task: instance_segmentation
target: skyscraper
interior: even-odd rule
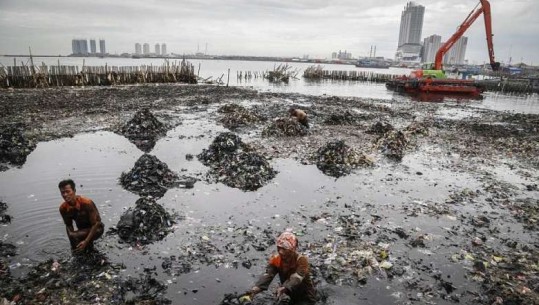
[[[88,53],[88,44],[86,39],[73,39],[72,42],[72,54],[75,55],[87,55]]]
[[[452,47],[448,51],[444,56],[444,64],[464,64],[465,60],[465,56],[468,38],[466,36],[462,36],[462,37],[458,39]]]
[[[437,35],[432,35],[424,39],[423,45],[422,62],[427,63],[433,63],[435,59],[435,56],[441,45],[441,36]]]
[[[165,43],[162,43],[161,46],[161,54],[163,55],[167,55],[167,48]]]
[[[144,43],[143,46],[143,53],[144,55],[148,55],[150,52],[150,47],[148,43]]]
[[[160,45],[161,44],[157,43],[155,45],[155,55],[159,55],[161,54],[160,51]]]
[[[135,46],[135,54],[137,55],[141,55],[142,53],[142,48],[140,43],[136,43]]]
[[[105,41],[104,39],[100,39],[99,41],[100,51],[101,55],[102,55],[106,54]]]
[[[401,20],[398,46],[396,54],[396,60],[399,61],[420,62],[421,43],[420,45],[425,7],[414,2],[408,2],[401,15]]]
[[[91,39],[90,42],[90,48],[91,54],[95,54],[96,52],[96,41],[95,39]]]

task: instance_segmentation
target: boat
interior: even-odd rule
[[[368,58],[365,58],[359,59],[355,65],[356,67],[365,68],[380,68],[387,69],[391,66],[382,58],[372,57]]]

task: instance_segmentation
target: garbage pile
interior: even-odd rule
[[[308,128],[303,125],[293,118],[279,118],[274,121],[262,131],[262,137],[270,137],[293,136],[304,136],[308,134]]]
[[[316,164],[319,170],[321,170],[326,175],[338,178],[342,176],[350,174],[352,169],[362,166],[368,166],[374,163],[372,159],[361,153],[355,151],[342,140],[339,140],[330,142],[318,149],[316,157]]]
[[[422,135],[427,136],[429,133],[429,128],[427,124],[423,122],[415,121],[414,121],[404,129],[405,132],[410,135]]]
[[[172,304],[172,302],[164,296],[166,294],[167,286],[156,279],[151,275],[151,269],[145,269],[145,274],[139,278],[130,278],[122,283],[122,287],[121,288],[123,297],[123,304],[142,305],[165,305]]]
[[[324,123],[330,125],[354,125],[360,122],[359,116],[358,116],[347,110],[346,111],[337,113],[333,113],[328,116],[329,117],[325,119]]]
[[[378,121],[369,128],[366,132],[369,133],[373,134],[377,134],[381,135],[393,130],[394,130],[394,127],[390,124],[391,123]]]
[[[401,161],[404,156],[406,148],[407,148],[409,141],[406,135],[401,131],[397,131],[393,130],[384,134],[378,141],[377,145],[381,150],[384,155],[389,158],[397,161]]]
[[[149,152],[155,145],[158,139],[166,135],[167,127],[162,123],[150,112],[149,108],[144,108],[144,109],[137,111],[131,120],[129,121],[121,128],[120,133],[123,135],[133,143],[140,149],[145,152]]]
[[[28,139],[24,135],[24,125],[20,124],[12,124],[5,126],[7,125],[0,126],[0,164],[3,163],[18,166],[22,166],[26,161],[27,156],[35,149],[36,143]]]
[[[253,151],[236,135],[232,133],[225,132],[218,135],[211,144],[208,149],[204,149],[197,157],[203,164],[211,168],[206,176],[209,182],[221,182],[228,186],[240,189],[246,191],[254,191],[266,184],[270,180],[274,178],[276,174],[266,158]]]
[[[228,104],[219,108],[218,112],[225,114],[218,120],[225,127],[232,130],[239,128],[239,127],[251,125],[261,120],[261,118],[245,108],[243,106],[235,104]]]
[[[174,217],[171,215],[160,205],[154,199],[146,198],[137,199],[136,206],[128,209],[121,217],[115,229],[112,230],[113,233],[117,233],[122,240],[129,243],[148,244],[157,241],[162,240],[168,233],[172,231],[172,227],[175,222]]]
[[[168,168],[167,164],[162,162],[152,155],[143,154],[136,162],[132,170],[126,173],[121,173],[120,182],[125,189],[142,196],[151,196],[155,198],[159,198],[163,196],[169,188],[175,187],[192,188],[197,179],[190,177],[180,177]]]
[[[4,213],[7,209],[7,204],[3,202],[0,201],[0,224],[3,224],[10,223],[12,219],[13,218],[9,215]]]

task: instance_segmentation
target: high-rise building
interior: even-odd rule
[[[88,53],[88,44],[86,39],[73,39],[72,42],[72,54],[75,55],[87,55]]]
[[[99,54],[100,52],[102,56],[103,55],[107,54],[107,49],[105,47],[105,39],[99,39]]]
[[[160,51],[160,45],[161,44],[157,43],[155,45],[155,55],[159,55],[161,54]]]
[[[421,44],[421,37],[425,7],[414,2],[408,2],[401,15],[401,20],[398,45],[397,51],[395,56],[397,61],[420,62]]]
[[[136,43],[135,46],[135,54],[137,55],[141,55],[142,53],[142,48],[140,43]]]
[[[167,48],[166,43],[162,43],[161,46],[161,55],[167,55]]]
[[[464,64],[465,60],[465,56],[467,45],[468,38],[465,36],[463,36],[457,40],[444,56],[444,64]]]
[[[150,47],[148,43],[144,43],[143,46],[143,54],[145,55],[149,55],[150,51]]]
[[[437,35],[432,35],[424,39],[423,43],[422,62],[427,63],[433,63],[435,59],[435,56],[437,52],[441,46],[441,36]]]
[[[95,54],[96,52],[96,41],[95,39],[91,39],[90,42],[90,48],[91,54]]]

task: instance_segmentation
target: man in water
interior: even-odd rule
[[[91,199],[81,196],[76,195],[76,188],[73,180],[69,179],[60,182],[58,186],[64,201],[60,206],[59,210],[66,226],[67,233],[73,253],[79,253],[84,251],[93,249],[93,241],[102,236],[104,229],[99,213],[94,203]],[[77,230],[74,229],[73,222],[76,224]]]
[[[300,123],[306,127],[307,128],[309,128],[309,125],[307,115],[303,110],[294,108],[290,108],[289,111],[290,116],[295,118]]]

